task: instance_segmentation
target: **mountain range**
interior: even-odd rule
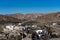
[[[43,23],[53,21],[55,21],[60,20],[60,12],[57,12],[55,13],[43,14],[19,14],[19,13],[7,15],[0,15],[0,22],[22,22],[30,20],[31,20],[35,21],[33,20]]]

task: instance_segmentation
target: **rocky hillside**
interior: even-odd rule
[[[11,14],[10,16],[15,18],[23,20],[23,19],[28,20],[33,20],[37,18],[38,17],[42,16],[42,14]]]
[[[45,14],[42,16],[37,18],[36,20],[42,23],[44,23],[52,21],[56,21],[60,20],[60,12],[56,13],[53,13]]]
[[[42,15],[42,14],[26,14],[24,15],[24,14],[12,14],[12,15],[10,15],[12,17],[17,19],[21,19],[23,23],[22,25],[32,25],[32,24],[41,25],[44,26],[45,23],[47,23],[48,24],[47,27],[51,28],[52,30],[56,30],[53,33],[58,33],[60,35],[60,28],[59,28],[56,26],[56,27],[52,25],[52,26],[50,27],[50,22],[57,22],[60,21],[60,12],[57,12],[57,13],[49,13],[49,14],[44,14]],[[9,22],[11,19],[15,21],[14,19],[10,18],[9,17],[5,19],[2,17],[2,18],[0,18],[0,19],[7,20],[8,19]],[[26,21],[24,22],[24,21]],[[4,16],[5,17],[5,16]],[[13,21],[12,22],[13,22]],[[39,26],[40,27],[40,26]],[[60,27],[60,26],[59,26]]]
[[[11,14],[10,16],[14,18],[20,19],[24,22],[25,21],[31,20],[35,21],[33,20],[43,23],[48,23],[46,22],[56,21],[60,20],[60,12],[56,12],[58,13],[54,13],[44,14]]]
[[[19,22],[22,21],[15,18],[9,16],[1,15],[0,16],[0,23],[5,23],[9,22],[7,23],[14,22]]]

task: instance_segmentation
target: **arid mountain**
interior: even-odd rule
[[[13,15],[9,15],[12,17],[23,20],[25,19],[26,20],[33,20],[40,16],[42,16],[42,14],[11,14]]]
[[[44,14],[12,14],[9,16],[19,19],[23,20],[21,21],[33,20],[43,23],[47,23],[47,22],[60,20],[60,12],[56,12],[58,13],[54,13]]]
[[[21,19],[22,21],[33,20],[43,23],[50,22],[51,21],[55,21],[60,20],[60,12],[56,12],[58,13],[54,13],[44,14],[18,14],[20,13],[15,14],[11,14],[10,16],[17,19]]]
[[[36,20],[42,23],[44,23],[52,21],[56,21],[60,20],[60,12],[56,13],[53,13],[45,14],[40,17],[39,16]]]
[[[9,16],[1,15],[0,16],[0,23],[6,23],[15,22],[19,22],[21,21],[17,19]]]
[[[12,14],[9,16],[19,19],[24,19],[24,15],[22,14]]]

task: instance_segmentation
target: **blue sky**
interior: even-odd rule
[[[60,0],[0,0],[0,14],[7,14],[20,13],[26,14],[27,13],[47,13],[56,12],[60,12]]]

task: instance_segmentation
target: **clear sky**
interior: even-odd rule
[[[24,14],[29,13],[47,13],[56,12],[60,12],[60,0],[0,0],[0,14],[7,14],[18,13],[22,13]]]

